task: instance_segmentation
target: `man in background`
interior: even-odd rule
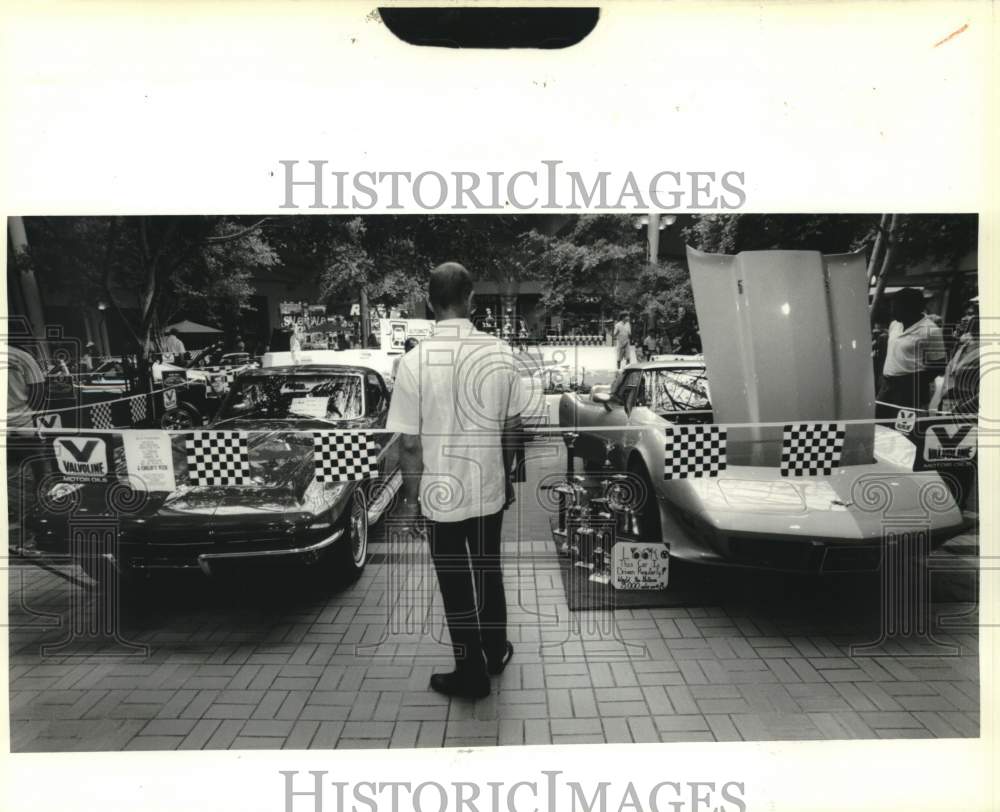
[[[184,345],[180,338],[176,328],[172,328],[166,331],[163,347],[164,361],[168,363],[173,363],[182,360],[186,350]]]
[[[894,293],[891,302],[892,322],[889,327],[882,381],[877,394],[877,416],[883,418],[895,417],[900,408],[925,409],[928,405],[935,376],[943,371],[946,358],[944,338],[941,328],[924,313],[923,292],[915,288],[904,288]]]
[[[613,341],[616,352],[616,366],[619,370],[628,364],[628,355],[631,338],[631,328],[630,317],[627,311],[622,311],[619,319],[615,324],[613,330]]]
[[[93,341],[87,341],[79,365],[79,372],[84,373],[89,373],[93,372],[96,349],[96,346]]]
[[[421,514],[427,520],[430,546],[449,629],[455,662],[455,671],[431,675],[430,687],[441,694],[477,699],[490,694],[489,676],[501,674],[514,651],[506,635],[507,612],[500,556],[500,545],[503,511],[513,500],[511,473],[523,395],[512,349],[500,339],[475,329],[471,322],[473,287],[470,273],[461,265],[451,262],[436,267],[429,278],[429,301],[437,322],[433,336],[423,339],[414,351],[404,355],[398,367],[386,429],[401,434],[402,502],[396,517],[417,525]]]

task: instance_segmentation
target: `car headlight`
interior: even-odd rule
[[[83,488],[83,484],[79,483],[59,482],[53,485],[49,490],[47,495],[50,500],[59,501],[68,498]]]
[[[305,490],[302,499],[302,509],[317,517],[322,516],[339,500],[346,489],[348,483],[321,483],[313,479]],[[310,526],[314,527],[319,525],[311,524]]]

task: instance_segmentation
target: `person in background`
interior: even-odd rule
[[[163,348],[165,359],[171,362],[181,359],[186,351],[185,347],[179,336],[179,332],[175,328],[171,328],[166,333]],[[169,353],[170,359],[165,358]]]
[[[377,333],[373,329],[369,334],[368,338],[368,342],[367,346],[371,349],[378,349],[380,346],[380,339]]]
[[[296,354],[301,351],[302,340],[301,337],[301,328],[299,324],[294,324],[289,337],[289,352]]]
[[[955,414],[974,415],[979,411],[980,362],[979,318],[977,314],[967,321],[957,338],[956,347],[945,369],[941,386],[941,396],[938,410]]]
[[[243,338],[238,336],[234,345],[234,352],[242,353],[246,352],[246,344]]]
[[[887,353],[888,345],[888,328],[885,322],[884,318],[876,318],[875,322],[872,329],[872,352],[875,386],[877,392],[881,385],[882,375]]]
[[[514,652],[507,635],[507,610],[500,556],[500,542],[503,511],[514,499],[511,477],[517,439],[521,432],[522,385],[510,346],[500,340],[474,328],[469,318],[472,309],[473,283],[469,272],[458,263],[449,262],[436,267],[430,276],[428,294],[437,322],[434,335],[421,341],[416,351],[403,356],[396,379],[385,430],[401,434],[400,462],[403,475],[402,504],[395,517],[416,527],[421,512],[427,520],[431,550],[452,643],[455,670],[431,675],[430,688],[445,695],[477,699],[490,695],[490,676],[501,674]],[[434,362],[443,355],[451,356],[452,364]]]
[[[96,346],[93,341],[87,341],[84,348],[84,352],[80,359],[79,368],[79,373],[89,373],[93,372],[95,361]]]
[[[45,378],[41,367],[31,353],[0,338],[0,365],[6,369],[8,382],[6,428],[20,431],[10,432],[5,436],[6,446],[8,514],[8,527],[13,528],[20,525],[23,496],[32,492],[33,483],[45,475],[45,465],[41,457],[37,439],[27,430],[34,429],[34,413],[44,410],[47,397]]]
[[[628,364],[629,347],[631,342],[631,328],[630,317],[627,311],[622,311],[618,321],[614,324],[613,331],[613,340],[616,353],[616,366],[619,370]]]
[[[393,361],[393,369],[392,374],[393,380],[394,382],[398,371],[399,365],[404,355],[408,354],[411,350],[415,348],[419,342],[416,338],[412,337],[405,338],[403,349],[403,355],[397,356]]]
[[[946,359],[944,339],[941,328],[924,313],[924,296],[917,288],[903,288],[892,295],[891,308],[893,319],[888,331],[887,346],[882,381],[876,397],[877,403],[876,417],[893,418],[901,408],[924,409],[928,404],[934,379],[943,369]]]
[[[655,353],[656,355],[657,343],[657,338],[653,330],[649,330],[644,337],[642,343],[645,353],[645,360],[650,360]]]

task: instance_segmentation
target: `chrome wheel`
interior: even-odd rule
[[[362,489],[358,487],[353,495],[349,523],[349,538],[352,557],[355,567],[360,568],[364,565],[367,554],[368,532],[367,500]]]
[[[172,430],[192,428],[197,424],[193,414],[189,410],[179,407],[164,412],[160,420],[160,425],[162,429]]]

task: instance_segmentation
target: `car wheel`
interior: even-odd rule
[[[200,425],[201,421],[195,412],[186,406],[180,406],[166,411],[161,415],[160,422],[160,428],[168,430],[174,430],[191,428]]]
[[[367,561],[369,529],[367,512],[368,502],[363,488],[357,487],[353,493],[348,508],[345,512],[341,525],[345,532],[344,537],[335,544],[328,559],[329,572],[337,583],[352,583],[360,577]]]
[[[656,542],[662,542],[662,534],[658,501],[654,490],[654,486],[644,463],[640,460],[635,460],[630,462],[628,471],[631,475],[637,478],[637,486],[641,493],[641,500],[637,512],[637,518],[639,529],[639,539],[643,541]]]

